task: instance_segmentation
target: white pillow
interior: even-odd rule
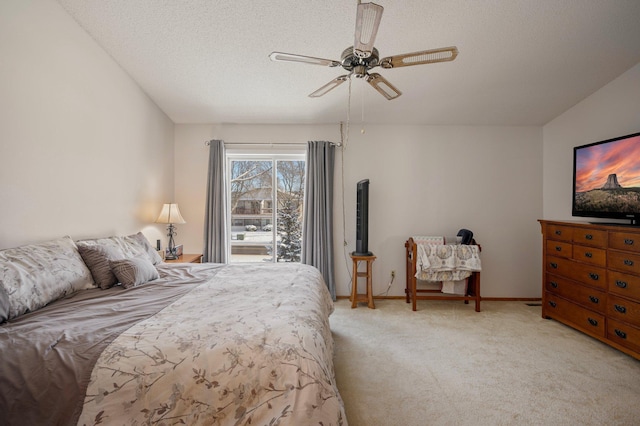
[[[40,308],[55,300],[80,290],[95,287],[94,281],[90,272],[79,253],[75,244],[71,238],[67,236],[53,241],[0,250],[0,304],[0,322],[7,320]],[[8,304],[9,309],[3,309]]]
[[[156,265],[164,262],[158,253],[155,248],[153,248],[141,231],[136,234],[130,235],[123,238],[124,241],[132,246],[132,250],[139,253],[141,252],[147,255],[152,264]]]

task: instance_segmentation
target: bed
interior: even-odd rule
[[[152,255],[151,247],[140,235],[76,242],[67,237],[58,241],[0,251],[0,376],[0,423],[11,425],[177,424],[198,425],[347,425],[343,404],[336,385],[333,364],[333,342],[328,321],[334,305],[318,269],[302,264],[164,264]],[[83,246],[103,254],[101,266],[80,251]],[[108,286],[100,276],[114,275],[116,283]]]

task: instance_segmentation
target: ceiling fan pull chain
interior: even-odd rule
[[[365,133],[364,122],[364,90],[361,90],[361,134],[363,134]]]
[[[350,75],[348,78],[348,103],[347,114],[346,135],[346,141],[348,142],[349,138],[350,126],[350,116],[351,104],[352,84],[352,80]],[[345,143],[345,147],[346,149],[346,145]]]

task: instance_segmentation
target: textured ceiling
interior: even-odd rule
[[[375,68],[404,94],[389,102],[362,80],[352,79],[351,120],[382,123],[478,125],[543,125],[640,62],[640,0],[377,0],[385,8],[376,42],[381,57],[440,47],[457,46],[460,52],[456,61],[394,69]],[[319,99],[307,95],[344,72],[341,68],[269,61],[269,52],[278,51],[339,60],[342,51],[353,44],[357,0],[262,0],[57,0],[74,18],[121,66],[175,123],[334,123],[347,120],[349,86],[345,83]]]

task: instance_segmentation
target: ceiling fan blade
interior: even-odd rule
[[[273,61],[285,61],[306,63],[320,65],[324,66],[335,67],[342,64],[338,61],[328,59],[318,58],[307,56],[302,55],[285,53],[281,52],[272,52],[269,57]]]
[[[400,96],[402,93],[378,73],[369,73],[365,78],[367,82],[386,98],[389,100],[392,100]]]
[[[312,93],[307,96],[311,97],[320,97],[338,86],[346,81],[349,77],[349,75],[343,75],[338,77],[331,81]]]
[[[380,66],[383,68],[393,68],[416,65],[452,61],[458,56],[458,48],[454,46],[452,47],[442,48],[397,55],[384,58],[380,61]]]
[[[354,49],[354,53],[357,57],[364,58],[368,58],[372,53],[374,43],[382,15],[384,8],[374,3],[359,3],[357,9]]]

